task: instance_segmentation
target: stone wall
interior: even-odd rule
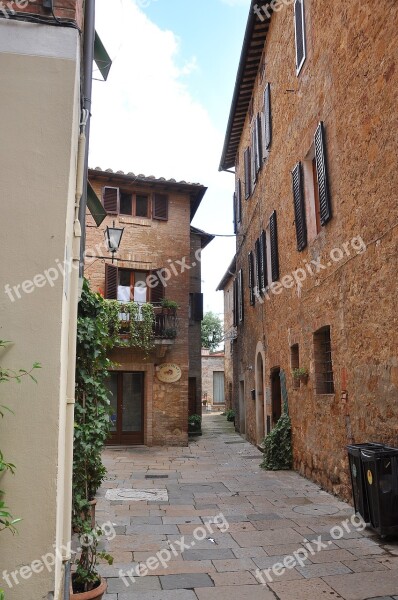
[[[244,269],[245,323],[239,327],[239,352],[235,380],[244,382],[246,411],[246,434],[251,441],[257,442],[258,415],[249,390],[256,388],[256,362],[258,353],[264,348],[265,366],[264,390],[265,416],[271,417],[271,370],[278,367],[286,373],[290,412],[293,420],[294,466],[303,474],[343,497],[350,496],[350,484],[345,445],[350,442],[381,441],[398,445],[398,355],[396,338],[398,306],[397,285],[398,207],[396,193],[398,186],[396,141],[398,92],[398,43],[396,32],[398,21],[398,5],[386,0],[376,4],[368,0],[326,3],[320,0],[305,0],[307,57],[300,74],[296,77],[293,5],[273,14],[265,47],[265,78],[258,76],[254,88],[254,114],[262,110],[264,86],[269,81],[271,89],[273,139],[269,155],[261,169],[255,191],[247,202],[243,200],[243,216],[237,239],[237,269]],[[298,252],[295,232],[291,172],[296,163],[308,156],[319,120],[324,122],[333,218],[317,235],[312,233],[314,224],[308,217],[309,242],[304,251]],[[280,278],[320,260],[325,269],[314,267],[300,286],[296,281],[287,289],[281,286],[260,304],[249,306],[247,257],[273,210],[277,211],[279,247]],[[330,325],[335,394],[316,394],[315,383],[314,331]],[[296,388],[291,377],[290,346],[299,343],[300,365],[309,370],[309,382]],[[237,176],[244,180],[243,153],[250,142],[250,124],[247,116],[240,144]],[[358,254],[359,236],[366,245],[366,251]]]
[[[213,355],[206,349],[202,349],[202,399],[206,398],[208,403],[213,404],[213,386],[214,372],[224,372],[224,353],[217,353]]]

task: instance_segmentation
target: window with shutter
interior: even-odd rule
[[[244,162],[245,184],[245,198],[246,200],[250,197],[251,193],[251,156],[250,147],[249,147],[245,150],[244,155]]]
[[[236,193],[234,193],[233,196],[233,217],[234,233],[236,236],[237,230],[237,200]]]
[[[243,278],[243,273],[241,268],[238,273],[238,288],[237,292],[238,296],[238,321],[239,323],[243,322],[244,318],[244,299]]]
[[[257,139],[256,118],[253,122],[251,132],[251,193],[253,193],[257,179]]]
[[[105,211],[109,214],[118,214],[119,208],[119,188],[111,187],[103,187],[103,204]]]
[[[269,149],[271,145],[272,139],[272,126],[271,103],[271,90],[269,82],[265,87],[264,94],[264,135],[263,154],[263,158],[265,158]]]
[[[236,277],[233,282],[233,326],[236,327],[238,323],[238,283]]]
[[[304,6],[304,0],[295,0],[294,9],[295,30],[296,52],[296,74],[298,75],[305,61],[306,55],[305,23]]]
[[[248,266],[249,264],[248,273],[248,277],[250,305],[254,305],[255,304],[254,283],[254,260],[253,253],[251,250],[248,255]]]
[[[239,178],[236,183],[236,197],[237,217],[237,223],[240,224],[242,220],[242,202],[241,185],[241,181]]]
[[[297,242],[297,247],[298,251],[302,251],[307,245],[307,231],[303,187],[302,166],[299,161],[292,171],[292,183],[294,204],[295,222]]]
[[[277,218],[276,211],[274,211],[271,216],[270,221],[270,243],[271,249],[271,268],[272,282],[278,281],[279,277],[279,264],[278,243],[277,222]]]
[[[262,291],[261,283],[262,277],[262,269],[261,246],[261,238],[258,238],[255,243],[256,268],[256,293],[261,295]]]
[[[155,193],[153,199],[153,219],[160,220],[164,220],[164,221],[168,220],[168,195]]]
[[[105,298],[115,300],[117,299],[118,283],[118,267],[109,263],[105,263]]]
[[[165,293],[164,285],[162,281],[159,277],[159,272],[161,269],[156,270],[158,271],[152,271],[150,279],[151,283],[151,289],[150,293],[151,303],[155,304],[159,304],[163,300]]]
[[[332,217],[331,201],[330,198],[328,177],[326,157],[325,138],[325,134],[323,122],[321,122],[316,131],[314,138],[315,154],[317,178],[319,196],[320,214],[320,222],[323,227]]]
[[[192,320],[197,321],[199,322],[203,320],[203,293],[194,293],[190,296],[192,296],[192,309],[191,316]]]
[[[263,230],[260,237],[260,281],[259,285],[262,293],[264,293],[268,285],[267,266],[267,249],[266,232]]]
[[[260,171],[262,162],[262,147],[261,124],[261,115],[262,114],[258,113],[255,123],[256,133],[256,154],[255,158],[256,166],[256,170],[257,174]]]

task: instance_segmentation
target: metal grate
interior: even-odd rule
[[[328,326],[317,331],[314,335],[315,370],[316,378],[316,394],[335,394],[332,357],[330,327]]]

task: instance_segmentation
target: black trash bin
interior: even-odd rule
[[[365,480],[361,457],[361,450],[372,449],[380,449],[384,448],[384,445],[375,443],[364,443],[360,444],[355,444],[347,446],[352,486],[353,496],[355,511],[360,514],[360,515],[366,523],[370,523],[370,516],[367,495]]]
[[[386,447],[380,448],[369,448],[360,450],[369,509],[370,521],[371,525],[381,536],[394,535],[398,535],[398,449]]]

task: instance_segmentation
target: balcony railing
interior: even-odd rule
[[[173,340],[177,337],[178,331],[178,321],[176,309],[165,308],[159,303],[152,303],[153,313],[153,334],[155,339]],[[137,303],[139,308],[134,308],[133,312],[129,306],[121,303],[119,316],[120,320],[120,335],[122,339],[127,339],[131,326],[131,320],[133,318],[139,330],[140,323],[144,320],[143,313],[147,304],[143,304]]]

